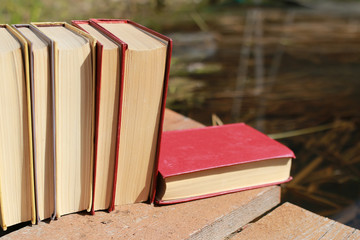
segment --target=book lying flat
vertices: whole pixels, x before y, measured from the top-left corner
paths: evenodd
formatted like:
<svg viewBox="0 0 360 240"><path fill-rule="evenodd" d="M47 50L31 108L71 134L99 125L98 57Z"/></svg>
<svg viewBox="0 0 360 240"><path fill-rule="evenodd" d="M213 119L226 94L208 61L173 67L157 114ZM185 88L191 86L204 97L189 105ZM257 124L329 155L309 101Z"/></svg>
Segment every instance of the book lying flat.
<svg viewBox="0 0 360 240"><path fill-rule="evenodd" d="M122 91L120 75L121 65L120 59L121 55L121 46L94 27L94 23L87 20L79 20L77 21L71 21L73 25L90 34L97 39L96 52L96 65L97 69L96 76L96 87L95 134L94 169L92 208L91 213L94 214L94 211L104 209L111 211L112 201L114 186L115 165L117 146L118 121L120 102L120 96L122 96Z"/></svg>
<svg viewBox="0 0 360 240"><path fill-rule="evenodd" d="M30 221L34 224L36 221L33 166L32 129L31 115L29 73L28 48L27 42L21 35L8 25L0 25L0 131L0 225L4 231L9 226L23 222Z"/></svg>
<svg viewBox="0 0 360 240"><path fill-rule="evenodd" d="M56 217L66 214L86 210L90 211L92 200L93 156L94 123L95 69L94 62L95 52L94 50L96 42L91 36L76 28L66 23L60 22L58 23L31 23L35 28L39 30L51 45L51 60L52 75L53 117L54 121L53 125L55 130L54 136L55 181L55 207Z"/></svg>
<svg viewBox="0 0 360 240"><path fill-rule="evenodd" d="M161 136L169 71L172 45L171 39L131 21L124 20L91 19L92 26L107 36L113 41L120 46L120 85L123 94L120 96L119 117L116 153L113 197L111 209L116 205L152 200L154 193L153 180L157 170L158 149Z"/></svg>
<svg viewBox="0 0 360 240"><path fill-rule="evenodd" d="M159 170L155 203L162 204L171 204L214 196L248 189L278 184L291 180L290 174L291 162L295 156L292 151L285 146L243 123L233 124L195 129L163 132L159 163Z"/></svg>
<svg viewBox="0 0 360 240"><path fill-rule="evenodd" d="M29 24L18 24L13 26L27 41L29 48L30 85L31 93L32 118L33 134L34 162L35 191L37 222L55 216L55 209L54 162L54 134L52 106L53 102L51 78L51 64L50 60L51 52L51 44L39 30Z"/></svg>

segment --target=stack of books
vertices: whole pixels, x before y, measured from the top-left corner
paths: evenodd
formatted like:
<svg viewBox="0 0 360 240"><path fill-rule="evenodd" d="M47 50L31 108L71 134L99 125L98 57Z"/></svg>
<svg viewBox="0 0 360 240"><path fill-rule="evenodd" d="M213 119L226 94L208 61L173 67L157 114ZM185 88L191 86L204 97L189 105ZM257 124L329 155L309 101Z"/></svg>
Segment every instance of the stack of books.
<svg viewBox="0 0 360 240"><path fill-rule="evenodd" d="M3 229L14 224L30 220L34 223L43 219L59 217L65 214L86 210L93 212L102 209L112 210L115 205L147 201L155 190L153 181L157 164L158 143L161 136L172 44L170 39L138 24L127 20L92 19L88 21L73 21L73 25L65 23L38 23L15 25L1 25L0 30L0 211L0 223Z"/></svg>
<svg viewBox="0 0 360 240"><path fill-rule="evenodd" d="M290 180L290 167L293 154L289 149L246 125L238 124L192 130L167 132L162 135L162 129L172 47L172 40L130 20L92 19L84 21L72 21L72 25L62 22L56 22L9 25L0 25L0 224L5 231L8 226L27 221L35 223L48 218L54 219L63 215L86 210L93 213L97 210L113 210L114 206L146 201L161 204L175 203L284 182Z"/></svg>

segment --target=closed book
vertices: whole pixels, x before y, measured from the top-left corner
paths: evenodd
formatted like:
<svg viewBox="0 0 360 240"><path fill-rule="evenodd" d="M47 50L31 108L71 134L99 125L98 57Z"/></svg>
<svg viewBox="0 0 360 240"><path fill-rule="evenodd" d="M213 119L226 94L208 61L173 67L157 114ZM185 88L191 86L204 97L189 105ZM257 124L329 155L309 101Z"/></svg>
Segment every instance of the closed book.
<svg viewBox="0 0 360 240"><path fill-rule="evenodd" d="M0 107L0 209L0 224L4 231L9 226L28 221L36 223L34 183L32 133L31 103L30 96L30 79L28 55L28 45L25 39L14 29L8 25L0 25Z"/></svg>
<svg viewBox="0 0 360 240"><path fill-rule="evenodd" d="M283 183L291 180L290 174L291 162L295 156L290 149L249 126L243 123L236 123L227 125L175 131L163 132L159 163L159 170L156 195L156 204L169 204L182 202L260 187Z"/></svg>
<svg viewBox="0 0 360 240"><path fill-rule="evenodd" d="M54 180L55 176L54 171L54 146L53 141L54 137L53 114L53 103L51 77L51 64L50 60L51 52L51 44L39 30L29 24L17 24L12 26L25 38L28 44L28 55L30 74L31 105L32 117L32 134L34 154L34 166L35 198L37 218L37 222L55 216L55 189Z"/></svg>
<svg viewBox="0 0 360 240"><path fill-rule="evenodd" d="M159 142L160 144L162 128L169 73L172 44L171 39L141 25L128 20L106 19L90 19L93 26L120 46L120 85L122 93L120 97L116 153L113 197L111 209L117 205L153 200L154 193L155 175L157 173Z"/></svg>
<svg viewBox="0 0 360 240"><path fill-rule="evenodd" d="M55 184L55 207L56 217L75 212L86 210L91 211L92 196L94 125L95 69L95 50L96 40L88 34L75 27L63 22L31 23L31 25L43 34L51 46L51 54L50 59L52 71L51 72L51 77L53 104L53 118L54 138L53 142L54 146L54 156L55 162L54 166Z"/></svg>
<svg viewBox="0 0 360 240"><path fill-rule="evenodd" d="M91 213L97 210L107 209L111 211L113 196L113 192L115 184L115 164L117 148L118 134L118 123L120 103L120 99L122 95L122 91L120 74L121 66L121 45L111 39L94 27L94 23L87 20L75 20L71 22L75 26L88 33L97 39L96 48L96 79L95 86L96 90L95 103L95 134L94 157L93 192Z"/></svg>

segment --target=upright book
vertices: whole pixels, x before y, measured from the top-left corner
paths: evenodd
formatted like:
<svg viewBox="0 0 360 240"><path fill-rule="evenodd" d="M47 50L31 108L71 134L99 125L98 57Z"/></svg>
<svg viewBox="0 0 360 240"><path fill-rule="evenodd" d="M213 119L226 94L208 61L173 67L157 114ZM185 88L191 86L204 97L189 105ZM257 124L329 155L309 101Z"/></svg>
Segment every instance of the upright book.
<svg viewBox="0 0 360 240"><path fill-rule="evenodd" d="M92 213L97 210L103 209L107 209L111 210L113 192L115 184L115 166L118 126L119 109L122 93L120 73L121 68L121 45L117 43L101 32L95 27L93 23L87 20L80 20L78 21L71 21L73 25L87 32L97 39L96 52L96 87L95 136L94 161L94 168Z"/></svg>
<svg viewBox="0 0 360 240"><path fill-rule="evenodd" d="M57 218L62 215L85 210L90 211L92 199L93 144L94 138L94 99L95 69L94 62L95 52L94 50L96 42L91 36L76 28L66 23L61 22L59 23L33 23L32 25L42 33L50 44L52 50L51 54L52 82L53 90L52 94L53 98L53 114L55 134L54 144L55 158L55 210Z"/></svg>
<svg viewBox="0 0 360 240"><path fill-rule="evenodd" d="M254 129L242 123L219 126L166 132L163 133L159 164L159 172L156 196L156 203L161 204L169 204L187 201L229 193L253 188L278 184L291 180L290 174L291 162L294 155L292 151L285 146Z"/></svg>
<svg viewBox="0 0 360 240"><path fill-rule="evenodd" d="M53 102L51 78L51 44L39 30L29 24L18 24L13 26L27 41L29 48L29 54L28 58L29 62L32 115L33 137L34 159L34 166L35 188L37 220L39 221L45 219L50 218L55 216L55 185L54 176L55 178L54 149Z"/></svg>
<svg viewBox="0 0 360 240"><path fill-rule="evenodd" d="M120 63L120 74L122 93L120 100L118 132L115 166L116 170L112 204L111 209L115 205L146 201L153 198L155 178L157 171L157 164L159 144L161 136L163 119L172 45L171 39L145 27L131 21L123 20L91 19L92 25L119 45L121 50Z"/></svg>
<svg viewBox="0 0 360 240"><path fill-rule="evenodd" d="M35 201L34 186L33 163L32 132L29 75L29 63L27 58L28 52L28 45L24 38L8 25L0 25L0 131L0 224L4 231L9 226L31 220L34 224L36 220L35 211Z"/></svg>

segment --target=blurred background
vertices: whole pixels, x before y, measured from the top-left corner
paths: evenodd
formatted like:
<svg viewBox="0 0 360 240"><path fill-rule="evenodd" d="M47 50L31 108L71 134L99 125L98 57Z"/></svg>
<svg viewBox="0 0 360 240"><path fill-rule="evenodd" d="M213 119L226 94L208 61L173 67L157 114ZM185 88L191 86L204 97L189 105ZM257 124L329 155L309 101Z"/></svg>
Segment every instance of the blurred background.
<svg viewBox="0 0 360 240"><path fill-rule="evenodd" d="M295 180L283 186L283 201L289 201L321 215L329 217L353 227L360 228L360 19L360 1L290 0L167 0L56 0L0 0L0 23L27 23L31 21L66 21L93 18L128 18L171 37L174 43L167 107L207 125L224 124L236 122L244 122L271 136L291 148L298 158L293 161L292 174Z"/></svg>

